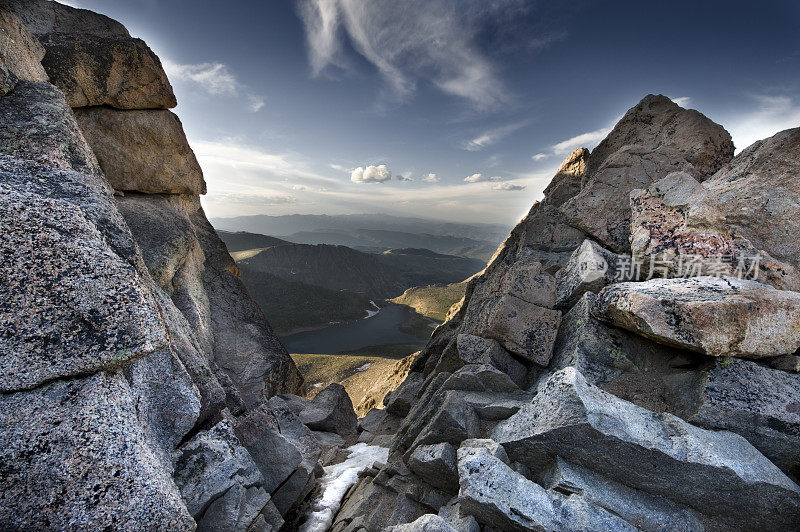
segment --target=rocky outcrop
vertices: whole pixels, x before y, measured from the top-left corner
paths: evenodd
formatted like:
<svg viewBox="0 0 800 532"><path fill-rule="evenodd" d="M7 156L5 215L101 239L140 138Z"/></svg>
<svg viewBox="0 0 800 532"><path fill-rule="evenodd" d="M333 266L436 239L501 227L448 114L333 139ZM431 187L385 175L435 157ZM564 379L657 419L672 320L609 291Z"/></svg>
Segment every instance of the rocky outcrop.
<svg viewBox="0 0 800 532"><path fill-rule="evenodd" d="M238 270L203 213L197 194L206 191L202 175L177 118L162 108L175 105L169 84L157 58L119 24L99 15L51 2L0 1L0 131L0 224L4 229L0 275L0 366L2 465L0 529L81 528L188 530L276 530L315 484L321 451L314 435L287 407L267 402L272 395L296 392L302 380L282 345L238 279ZM288 458L284 468L275 467L270 458L276 448Z"/></svg>
<svg viewBox="0 0 800 532"><path fill-rule="evenodd" d="M465 295L411 366L407 379L387 397L380 423L397 426L387 465L376 464L347 496L332 529L377 531L396 525L464 530L723 530L782 529L797 527L800 507L797 442L797 327L794 316L798 293L775 289L791 287L793 257L782 254L779 234L793 223L790 204L755 186L757 179L735 158L728 133L695 111L686 111L662 96L649 96L629 111L595 151L577 150L564 161L542 199L514 229L484 271L467 281ZM782 176L781 189L791 189L797 179L791 130L765 142L774 152L747 149L748 161L764 158L758 171ZM716 198L717 176L729 175L728 195L738 190L735 181L775 202L775 210L749 214L744 197L734 212ZM757 277L739 268L739 256L762 254ZM711 270L678 270L678 263L693 256ZM735 219L754 224L749 233L732 225ZM766 216L770 228L754 228ZM741 268L752 270L755 261L748 259Z"/></svg>
<svg viewBox="0 0 800 532"><path fill-rule="evenodd" d="M730 135L720 126L696 111L683 109L666 97L650 95L625 114L608 136L592 151L580 191L559 208L570 222L584 230L613 251L623 253L629 250L630 214L628 195L632 190L646 187L673 171L686 171L699 180L706 179L732 159L734 150Z"/></svg>
<svg viewBox="0 0 800 532"><path fill-rule="evenodd" d="M621 283L608 287L601 292L593 311L599 318L647 337L655 341L713 356L728 356L748 358L774 357L795 352L800 346L800 293L777 290L761 283L733 278L698 277L687 279L655 279L638 283Z"/></svg>

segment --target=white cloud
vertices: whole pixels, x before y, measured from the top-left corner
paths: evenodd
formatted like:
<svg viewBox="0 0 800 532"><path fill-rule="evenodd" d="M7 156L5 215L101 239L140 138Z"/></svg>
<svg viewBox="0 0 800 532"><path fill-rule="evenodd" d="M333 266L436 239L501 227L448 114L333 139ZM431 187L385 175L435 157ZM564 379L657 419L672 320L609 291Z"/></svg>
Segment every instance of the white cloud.
<svg viewBox="0 0 800 532"><path fill-rule="evenodd" d="M331 163L330 162L329 167L333 169L341 172L350 173L352 170L352 168L348 168L339 164Z"/></svg>
<svg viewBox="0 0 800 532"><path fill-rule="evenodd" d="M524 185L520 185L514 184L510 182L505 182L501 183L498 183L491 185L491 189L497 191L518 191L525 190L526 186Z"/></svg>
<svg viewBox="0 0 800 532"><path fill-rule="evenodd" d="M512 124L506 126L489 130L463 144L463 149L470 151L479 151L487 147L496 143L505 137L525 126L525 122Z"/></svg>
<svg viewBox="0 0 800 532"><path fill-rule="evenodd" d="M474 183L486 181L486 179L484 175L480 173L476 173L472 175L465 178L464 179L465 182L470 183Z"/></svg>
<svg viewBox="0 0 800 532"><path fill-rule="evenodd" d="M558 143L553 146L553 152L557 155L564 155L569 153L580 147L594 148L598 144L612 131L613 127L608 127L584 133L575 136Z"/></svg>
<svg viewBox="0 0 800 532"><path fill-rule="evenodd" d="M691 97L685 96L684 97L672 98L671 99L673 102L680 106L685 108L689 105L691 101Z"/></svg>
<svg viewBox="0 0 800 532"><path fill-rule="evenodd" d="M163 58L162 65L169 78L173 82L177 81L189 84L195 89L212 96L229 96L236 97L244 94L248 102L248 109L252 112L258 112L264 105L263 97L249 92L245 86L240 83L236 77L224 63L212 62L193 64L180 64Z"/></svg>
<svg viewBox="0 0 800 532"><path fill-rule="evenodd" d="M307 191L311 190L310 187L304 185L296 184L292 186L292 189L298 191Z"/></svg>
<svg viewBox="0 0 800 532"><path fill-rule="evenodd" d="M535 161L540 161L545 159L549 156L545 153L539 153L532 156L531 159Z"/></svg>
<svg viewBox="0 0 800 532"><path fill-rule="evenodd" d="M415 180L411 177L411 172L405 172L402 174L397 175L396 179L402 182L411 182Z"/></svg>
<svg viewBox="0 0 800 532"><path fill-rule="evenodd" d="M421 181L427 183L438 183L440 180L435 173L428 173L427 175L421 178Z"/></svg>
<svg viewBox="0 0 800 532"><path fill-rule="evenodd" d="M500 176L493 176L489 178L490 181L497 182L503 181L504 178Z"/></svg>
<svg viewBox="0 0 800 532"><path fill-rule="evenodd" d="M727 130L731 133L737 152L739 152L756 141L770 137L782 130L793 128L800 126L800 103L787 96L776 96L758 95L753 97L756 103L755 110L738 115L724 121Z"/></svg>
<svg viewBox="0 0 800 532"><path fill-rule="evenodd" d="M499 24L504 4L519 4L518 0L497 0L491 9L465 7L446 0L405 0L401 2L387 2L375 0L299 0L299 12L304 24L312 73L319 76L328 65L348 69L349 64L345 55L344 38L362 56L377 68L395 98L402 99L411 96L419 81L430 83L446 93L463 98L483 107L490 107L507 99L503 85L496 74L493 62L474 42L478 33L493 19Z"/></svg>
<svg viewBox="0 0 800 532"><path fill-rule="evenodd" d="M354 169L351 173L351 182L362 184L367 183L381 183L390 180L392 175L385 164L376 166L370 165L365 168L361 167Z"/></svg>

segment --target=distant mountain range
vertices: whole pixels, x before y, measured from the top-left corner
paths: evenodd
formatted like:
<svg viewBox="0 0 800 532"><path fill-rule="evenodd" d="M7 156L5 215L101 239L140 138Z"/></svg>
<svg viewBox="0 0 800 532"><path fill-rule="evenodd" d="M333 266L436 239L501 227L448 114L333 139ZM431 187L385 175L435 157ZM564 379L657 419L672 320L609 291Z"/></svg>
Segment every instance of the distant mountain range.
<svg viewBox="0 0 800 532"><path fill-rule="evenodd" d="M219 235L242 271L242 279L252 296L268 316L281 316L271 324L283 335L298 329L326 324L330 322L356 319L365 315L365 311L372 308L370 300L381 300L399 296L411 287L461 282L486 266L482 260L444 254L422 248L403 248L386 250L380 253L367 253L344 246L321 244L315 245L291 243L281 239L255 233L219 231Z"/></svg>
<svg viewBox="0 0 800 532"><path fill-rule="evenodd" d="M236 232L242 231L275 237L295 243L340 245L367 252L379 253L389 249L404 248L422 248L445 254L479 259L483 261L488 260L509 232L509 227L496 224L461 224L428 219L400 217L376 214L360 214L356 215L298 215L276 216L259 215L230 218L213 218L212 223L217 230Z"/></svg>

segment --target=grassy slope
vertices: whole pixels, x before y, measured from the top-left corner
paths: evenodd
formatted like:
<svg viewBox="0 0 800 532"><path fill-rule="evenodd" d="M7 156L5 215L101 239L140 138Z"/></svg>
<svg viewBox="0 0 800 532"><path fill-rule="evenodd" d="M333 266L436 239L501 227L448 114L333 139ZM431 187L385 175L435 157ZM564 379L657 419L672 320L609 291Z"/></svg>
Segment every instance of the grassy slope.
<svg viewBox="0 0 800 532"><path fill-rule="evenodd" d="M406 305L415 309L417 313L437 321L444 321L446 315L451 306L457 302L463 297L466 286L466 282L462 282L441 286L435 285L410 288L405 293L398 297L391 300L396 303Z"/></svg>
<svg viewBox="0 0 800 532"><path fill-rule="evenodd" d="M230 252L235 252L253 249L257 248L261 249L274 246L292 244L289 242L275 237L254 233L245 232L243 231L239 232L217 231L220 237L226 245Z"/></svg>

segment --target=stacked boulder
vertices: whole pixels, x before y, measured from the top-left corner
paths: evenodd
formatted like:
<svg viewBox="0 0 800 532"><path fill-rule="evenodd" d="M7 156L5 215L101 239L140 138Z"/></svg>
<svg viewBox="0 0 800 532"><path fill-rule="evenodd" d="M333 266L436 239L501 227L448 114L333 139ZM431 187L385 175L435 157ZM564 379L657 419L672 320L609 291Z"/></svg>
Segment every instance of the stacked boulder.
<svg viewBox="0 0 800 532"><path fill-rule="evenodd" d="M296 393L302 380L290 357L239 280L239 271L200 207L199 195L206 192L203 176L178 119L170 110L176 98L158 59L142 41L131 37L122 25L101 15L43 0L1 0L0 5L0 149L0 362L0 528L9 529L277 530L312 489L321 471L322 443L337 435L312 430L279 394ZM356 419L349 401L321 413L324 397L317 401L317 425L328 415Z"/></svg>
<svg viewBox="0 0 800 532"><path fill-rule="evenodd" d="M800 196L800 129L784 131L747 149L736 157L729 133L698 112L683 109L664 96L649 95L629 111L596 150L577 149L562 164L543 197L513 231L484 271L469 281L465 296L414 362L406 380L384 400L386 411L368 416L397 427L388 462L369 469L347 495L333 531L421 530L790 530L800 523L800 294L795 292L798 261L793 233ZM691 258L694 274L674 266Z"/></svg>

